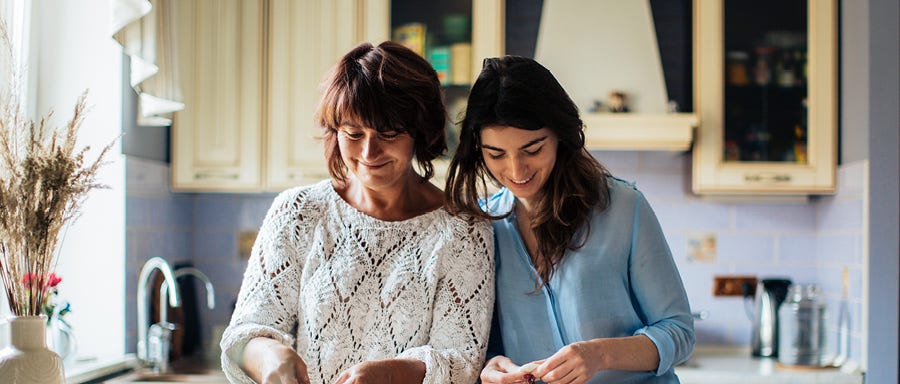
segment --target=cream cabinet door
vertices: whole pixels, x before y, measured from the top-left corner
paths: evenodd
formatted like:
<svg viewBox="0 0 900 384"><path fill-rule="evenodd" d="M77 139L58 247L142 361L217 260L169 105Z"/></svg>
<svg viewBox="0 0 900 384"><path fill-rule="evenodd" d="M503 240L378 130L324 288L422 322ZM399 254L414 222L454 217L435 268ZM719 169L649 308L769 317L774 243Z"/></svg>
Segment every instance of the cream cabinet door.
<svg viewBox="0 0 900 384"><path fill-rule="evenodd" d="M266 188L275 192L294 186L313 183L330 177L325 160L320 128L313 118L320 96L320 85L327 71L345 54L360 42L369 41L376 44L387 39L388 10L379 1L349 0L270 0L268 13L269 29L268 82L267 105L268 135L266 142L267 174Z"/></svg>
<svg viewBox="0 0 900 384"><path fill-rule="evenodd" d="M264 128L263 104L265 44L264 37L264 2L253 0L193 0L172 2L177 18L178 37L177 48L178 71L186 109L174 115L172 130L172 187L177 190L228 191L257 191L262 189L261 147Z"/></svg>
<svg viewBox="0 0 900 384"><path fill-rule="evenodd" d="M700 122L694 146L693 161L693 191L702 194L791 194L795 195L829 193L835 190L837 130L837 0L810 0L799 3L773 1L741 3L718 0L694 0L695 39L695 106Z"/></svg>

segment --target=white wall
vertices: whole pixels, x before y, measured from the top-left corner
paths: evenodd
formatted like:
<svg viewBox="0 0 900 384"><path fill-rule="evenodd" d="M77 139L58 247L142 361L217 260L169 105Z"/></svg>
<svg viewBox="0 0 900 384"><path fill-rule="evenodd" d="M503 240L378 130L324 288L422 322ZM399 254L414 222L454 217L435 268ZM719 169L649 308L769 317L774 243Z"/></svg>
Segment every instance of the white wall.
<svg viewBox="0 0 900 384"><path fill-rule="evenodd" d="M29 63L30 71L36 71L37 83L36 111L42 114L54 109L53 125L62 125L68 121L78 96L87 89L89 110L79 135L79 146L89 145L92 149L87 159L95 159L98 150L117 137L121 129L121 49L109 35L110 7L108 0L45 0L34 2L32 37L37 60ZM107 185L109 189L93 191L83 206L81 217L66 231L56 272L63 278L59 295L72 303L72 313L67 318L74 327L79 346L79 356L111 356L124 354L124 234L125 185L124 160L118 142L106 159L109 163L100 170L100 182Z"/></svg>

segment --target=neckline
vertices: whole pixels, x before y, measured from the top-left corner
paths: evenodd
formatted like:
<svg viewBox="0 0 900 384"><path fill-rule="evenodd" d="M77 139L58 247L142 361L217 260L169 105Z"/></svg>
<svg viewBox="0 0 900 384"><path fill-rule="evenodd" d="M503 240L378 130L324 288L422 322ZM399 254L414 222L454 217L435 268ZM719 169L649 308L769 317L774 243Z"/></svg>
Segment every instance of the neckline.
<svg viewBox="0 0 900 384"><path fill-rule="evenodd" d="M332 200L336 201L339 206L345 211L349 212L356 217L372 222L383 225L396 226L405 224L413 221L417 222L426 220L431 221L435 219L443 213L447 212L444 206L440 206L430 211L402 220L385 220L374 217L359 210L344 199L335 189L331 180L323 181L328 194Z"/></svg>

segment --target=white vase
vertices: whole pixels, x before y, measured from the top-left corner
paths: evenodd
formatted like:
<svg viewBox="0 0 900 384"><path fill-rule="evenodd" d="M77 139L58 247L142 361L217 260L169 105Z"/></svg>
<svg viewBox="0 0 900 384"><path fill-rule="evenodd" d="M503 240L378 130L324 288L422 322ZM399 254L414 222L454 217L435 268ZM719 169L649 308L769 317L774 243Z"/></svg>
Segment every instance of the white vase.
<svg viewBox="0 0 900 384"><path fill-rule="evenodd" d="M13 384L59 384L65 382L64 372L62 360L59 355L47 348L45 336L46 316L26 316L24 317L13 317L9 318L10 345L0 352L0 377L4 383Z"/></svg>

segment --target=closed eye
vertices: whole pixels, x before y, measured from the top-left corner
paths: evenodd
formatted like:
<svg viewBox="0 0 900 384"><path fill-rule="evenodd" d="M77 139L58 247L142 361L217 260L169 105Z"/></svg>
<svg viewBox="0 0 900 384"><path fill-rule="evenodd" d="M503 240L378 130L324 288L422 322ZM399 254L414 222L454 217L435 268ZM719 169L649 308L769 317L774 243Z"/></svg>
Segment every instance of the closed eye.
<svg viewBox="0 0 900 384"><path fill-rule="evenodd" d="M390 140L395 139L400 136L402 135L402 133L397 131L388 131L384 132L379 132L379 137L386 140Z"/></svg>
<svg viewBox="0 0 900 384"><path fill-rule="evenodd" d="M341 132L344 136L351 140L361 140L364 135L363 133L359 132L351 132L345 130Z"/></svg>
<svg viewBox="0 0 900 384"><path fill-rule="evenodd" d="M534 156L538 154L542 151L543 147L544 146L541 146L537 148L532 150L523 150L526 154L530 156Z"/></svg>
<svg viewBox="0 0 900 384"><path fill-rule="evenodd" d="M488 157L495 160L498 159L503 158L505 155L505 153L503 152L496 153L492 152L487 152Z"/></svg>

